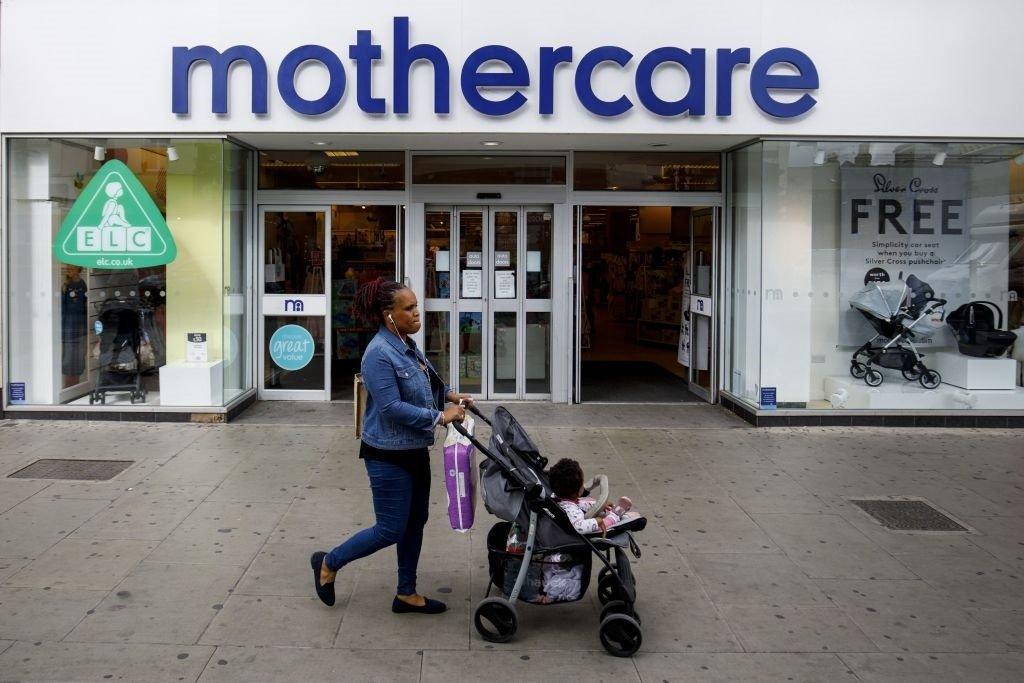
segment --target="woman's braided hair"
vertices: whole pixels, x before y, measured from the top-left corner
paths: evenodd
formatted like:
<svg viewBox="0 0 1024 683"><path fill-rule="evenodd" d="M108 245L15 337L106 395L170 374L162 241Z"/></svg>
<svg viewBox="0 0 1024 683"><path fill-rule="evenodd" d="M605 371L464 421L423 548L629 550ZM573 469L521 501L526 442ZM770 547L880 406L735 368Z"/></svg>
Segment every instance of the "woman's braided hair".
<svg viewBox="0 0 1024 683"><path fill-rule="evenodd" d="M358 289L354 299L352 309L357 318L369 325L379 326L384 324L384 310L393 307L395 296L399 291L406 289L404 284L379 278L361 285Z"/></svg>

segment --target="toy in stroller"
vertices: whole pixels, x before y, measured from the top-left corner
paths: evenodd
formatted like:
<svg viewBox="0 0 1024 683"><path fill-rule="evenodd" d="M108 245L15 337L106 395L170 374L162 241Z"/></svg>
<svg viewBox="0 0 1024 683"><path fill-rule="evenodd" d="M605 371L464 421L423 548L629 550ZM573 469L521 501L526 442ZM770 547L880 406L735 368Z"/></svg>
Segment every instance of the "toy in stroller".
<svg viewBox="0 0 1024 683"><path fill-rule="evenodd" d="M504 407L497 407L489 420L473 406L467 408L492 427L490 447L484 445L456 422L454 428L471 440L485 459L480 466L480 488L486 509L504 521L494 524L487 537L489 577L487 596L475 607L474 625L483 638L491 642L506 642L514 636L518 627L517 600L546 605L582 600L589 586L594 556L602 565L598 575L598 597L603 606L598 634L603 647L614 656L630 657L642 646L641 620L635 609L636 587L626 548L638 559L641 552L631 533L645 528L647 519L637 516L610 528L605 536L580 534L553 497L545 471L547 461L515 418ZM602 495L607 499L607 479L603 480ZM497 589L501 594L492 597L491 589ZM599 510L604 501L600 499L594 509Z"/></svg>
<svg viewBox="0 0 1024 683"><path fill-rule="evenodd" d="M111 298L98 303L99 310L95 328L98 335L99 354L97 359L98 375L89 399L90 404L100 403L105 405L108 392L129 392L130 403L145 402L147 393L142 381L143 365L141 350L143 335L143 321L146 311L135 298Z"/></svg>
<svg viewBox="0 0 1024 683"><path fill-rule="evenodd" d="M943 310L947 300L935 298L933 288L911 274L906 280L895 283L871 282L850 298L850 306L860 311L878 333L854 352L851 358L850 372L853 377L864 380L867 385L874 387L881 385L884 379L882 373L873 366L900 370L906 380L919 382L924 389L934 389L941 384L941 375L924 364L923 357L912 341L918 335L929 336L936 331L931 321L932 317Z"/></svg>

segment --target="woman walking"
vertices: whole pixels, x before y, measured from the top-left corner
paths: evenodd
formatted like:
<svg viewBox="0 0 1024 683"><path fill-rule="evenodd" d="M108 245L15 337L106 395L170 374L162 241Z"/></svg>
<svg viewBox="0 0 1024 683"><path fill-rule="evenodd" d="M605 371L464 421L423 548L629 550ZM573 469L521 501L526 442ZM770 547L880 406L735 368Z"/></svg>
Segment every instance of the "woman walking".
<svg viewBox="0 0 1024 683"><path fill-rule="evenodd" d="M379 328L361 359L361 371L367 395L359 457L363 460L369 477L376 521L374 526L360 531L328 553L315 551L310 558L317 596L329 607L335 603L334 584L336 573L351 562L394 544L397 548L398 582L392 612L437 614L447 609L445 603L417 594L416 575L428 509L430 481L429 446L433 444L435 428L465 418L463 405L472 401L471 395L451 392L409 335L418 332L421 325L417 297L407 286L379 278L359 288L352 309L364 321ZM445 401L455 404L444 408Z"/></svg>

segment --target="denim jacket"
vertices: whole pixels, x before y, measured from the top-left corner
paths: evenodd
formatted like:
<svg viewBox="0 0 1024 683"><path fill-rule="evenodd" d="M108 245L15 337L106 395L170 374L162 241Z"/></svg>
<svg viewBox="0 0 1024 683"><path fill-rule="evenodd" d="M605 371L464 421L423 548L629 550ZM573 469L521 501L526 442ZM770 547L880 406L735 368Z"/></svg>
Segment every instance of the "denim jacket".
<svg viewBox="0 0 1024 683"><path fill-rule="evenodd" d="M440 382L433 391L428 373L420 369L421 362L433 372L433 367L410 338L408 346L393 333L382 326L369 344L361 360L361 374L368 393L363 421L362 440L369 445L383 450L398 450L427 447L434 443L434 428L443 409L449 387Z"/></svg>

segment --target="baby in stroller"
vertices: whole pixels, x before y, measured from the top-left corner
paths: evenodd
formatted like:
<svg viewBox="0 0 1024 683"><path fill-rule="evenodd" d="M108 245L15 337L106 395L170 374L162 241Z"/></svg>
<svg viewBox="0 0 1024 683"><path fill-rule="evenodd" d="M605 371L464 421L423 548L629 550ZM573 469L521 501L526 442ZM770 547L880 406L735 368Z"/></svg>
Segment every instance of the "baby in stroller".
<svg viewBox="0 0 1024 683"><path fill-rule="evenodd" d="M621 496L615 504L608 503L600 510L588 517L589 513L597 503L595 499L588 497L585 489L583 472L578 462L572 459L562 458L548 472L551 489L559 506L564 510L577 531L584 534L604 533L615 524L619 523L632 506L631 499ZM543 603L577 599L581 593L582 571L580 566L563 566L560 555L556 554L549 557L543 568L545 592Z"/></svg>
<svg viewBox="0 0 1024 683"><path fill-rule="evenodd" d="M596 501L592 498L586 497L582 468L577 461L567 458L562 458L549 470L549 482L559 505L567 514L575 529L583 534L603 533L619 522L632 506L632 501L626 497L620 497L615 504L607 503L602 510L593 515L588 515Z"/></svg>

